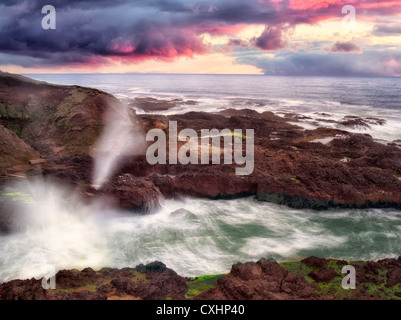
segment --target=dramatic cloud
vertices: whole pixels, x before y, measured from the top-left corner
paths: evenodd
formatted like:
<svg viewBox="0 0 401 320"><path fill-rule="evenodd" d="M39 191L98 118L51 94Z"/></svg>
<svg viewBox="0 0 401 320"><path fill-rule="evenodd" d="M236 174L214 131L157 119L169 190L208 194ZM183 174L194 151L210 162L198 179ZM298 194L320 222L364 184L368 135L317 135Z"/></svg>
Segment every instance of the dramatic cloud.
<svg viewBox="0 0 401 320"><path fill-rule="evenodd" d="M292 36L299 25L309 25L314 26L329 19L338 19L339 25L344 15L340 12L345 2L340 0L208 0L99 0L52 0L51 4L57 9L57 30L42 30L41 21L44 16L41 12L42 7L50 3L43 0L5 0L0 3L1 16L0 21L0 64L27 67L88 67L111 64L116 61L127 64L140 63L146 60L174 61L178 58L212 54L219 51L229 55L246 48L260 51L281 52L290 48L306 48L306 45L292 43ZM399 30L399 25L386 23L386 17L394 16L401 13L401 2L397 0L374 1L370 0L350 0L345 4L354 5L357 11L358 20L365 18L369 20L379 16L383 18L372 33L378 35L396 35ZM331 50L337 56L363 52L362 48L351 42L341 41L335 43ZM242 30L250 26L265 26L265 31L247 38L238 37ZM219 48L205 40L205 34L215 37L226 37L226 43ZM398 70L398 64L391 62L381 64L383 68ZM247 64L255 63L250 55L248 60Z"/></svg>

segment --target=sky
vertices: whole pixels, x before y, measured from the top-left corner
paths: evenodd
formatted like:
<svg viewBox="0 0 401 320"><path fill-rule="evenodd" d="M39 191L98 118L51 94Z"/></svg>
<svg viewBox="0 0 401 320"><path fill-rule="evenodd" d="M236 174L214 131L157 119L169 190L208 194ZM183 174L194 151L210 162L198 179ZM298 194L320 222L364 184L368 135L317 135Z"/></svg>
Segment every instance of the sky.
<svg viewBox="0 0 401 320"><path fill-rule="evenodd" d="M401 0L308 0L90 0L0 0L0 70L16 73L189 73L224 74L256 74L298 76L401 76ZM55 9L55 29L44 29L41 22L50 23L49 11L41 12L44 5L52 5Z"/></svg>

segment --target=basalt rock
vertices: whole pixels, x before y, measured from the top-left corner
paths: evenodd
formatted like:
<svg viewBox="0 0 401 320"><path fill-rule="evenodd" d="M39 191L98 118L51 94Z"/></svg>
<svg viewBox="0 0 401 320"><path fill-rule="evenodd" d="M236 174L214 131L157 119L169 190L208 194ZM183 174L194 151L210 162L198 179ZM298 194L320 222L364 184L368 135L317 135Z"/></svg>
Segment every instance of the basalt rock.
<svg viewBox="0 0 401 320"><path fill-rule="evenodd" d="M249 264L237 264L233 266L229 274L219 279L217 286L197 296L196 299L205 300L297 300L304 299L313 300L322 299L315 292L313 286L306 281L303 277L294 275L283 268L277 262L268 262Z"/></svg>
<svg viewBox="0 0 401 320"><path fill-rule="evenodd" d="M121 208L133 209L145 212L148 212L159 208L160 204L159 200L163 198L163 196L159 189L150 179L134 177L131 175L125 174L116 177L107 184L100 192L106 195L110 195L116 198Z"/></svg>
<svg viewBox="0 0 401 320"><path fill-rule="evenodd" d="M188 290L187 279L176 274L173 270L166 268L163 263L164 268L160 268L161 262L154 262L141 267L142 272L135 269L125 268L121 269L107 268L97 271L87 268L81 271L75 270L61 270L56 275L56 289L50 289L46 290L42 288L41 280L29 279L31 280L14 280L6 283L0 284L0 300L101 300L132 299L163 300L167 298L184 299L184 295Z"/></svg>
<svg viewBox="0 0 401 320"><path fill-rule="evenodd" d="M358 261L350 262L339 260L312 257L299 261L278 263L271 259L261 259L257 262L235 263L228 274L215 276L214 282L209 280L214 276L194 278L184 278L165 266L162 262L156 261L145 265L141 264L134 268L104 268L98 271L87 268L81 271L75 270L61 270L56 275L56 290L50 289L46 290L41 287L41 280L30 279L26 280L13 280L6 283L0 284L0 300L121 300L162 300L166 299L227 300L348 300L400 299L401 269L400 261L393 259L385 259L377 261ZM347 265L355 266L356 274L356 288L352 290L346 290L342 288L342 268ZM189 293L194 282L198 283L196 287L197 294ZM199 287L199 281L205 281Z"/></svg>
<svg viewBox="0 0 401 320"><path fill-rule="evenodd" d="M12 138L15 148L8 148L11 156L0 159L7 164L35 160L21 168L0 170L0 181L7 181L16 176L24 178L40 174L54 176L61 180L74 184L87 193L114 195L120 207L148 211L157 205L159 197L172 198L183 196L207 197L212 199L229 198L254 195L258 200L287 205L296 208L326 209L331 207L350 208L401 208L401 148L395 144L384 145L376 142L368 134L356 134L334 128L318 128L314 130L306 130L294 124L304 120L303 115L278 116L271 112L260 113L249 109L228 109L218 113L193 112L168 116L154 115L137 115L138 124L146 131L155 128L162 129L168 137L169 121L177 121L179 131L189 127L199 134L201 129L243 129L255 129L254 168L252 174L238 177L235 173L236 164L221 164L200 164L196 165L168 164L149 165L144 156L127 157L107 184L99 191L90 189L93 161L89 154L103 127L103 115L107 107L118 109L121 104L117 99L102 91L75 86L63 86L53 85L6 73L0 73L0 123L9 138L9 129L16 134ZM372 125L385 125L381 119L348 116L342 120ZM158 104L163 102L146 99L143 103L152 104L152 110L158 110ZM167 107L186 102L171 100ZM44 163L35 162L38 155L44 158ZM23 157L17 150L26 150Z"/></svg>
<svg viewBox="0 0 401 320"><path fill-rule="evenodd" d="M46 291L42 287L41 280L32 279L26 280L13 280L9 282L0 285L0 300L42 300L46 298Z"/></svg>
<svg viewBox="0 0 401 320"><path fill-rule="evenodd" d="M328 269L323 271L318 271L314 270L309 273L308 276L309 276L314 280L317 282L327 282L339 275L331 268Z"/></svg>
<svg viewBox="0 0 401 320"><path fill-rule="evenodd" d="M94 144L103 126L102 117L107 107L118 108L120 102L111 95L99 90L76 86L54 85L7 73L0 72L0 124L15 132L20 138L29 144L36 145L41 152L53 154L70 155L90 152L89 148Z"/></svg>
<svg viewBox="0 0 401 320"><path fill-rule="evenodd" d="M236 164L204 165L162 165L148 166L143 162L140 168L141 175L146 172L165 197L173 197L184 195L213 198L228 198L238 196L255 195L258 200L283 204L296 208L326 209L331 207L352 208L386 207L401 208L401 149L394 145L385 145L375 142L370 135L350 133L339 129L323 128L302 131L299 127L289 123L287 118L279 117L271 113L261 113L245 110L226 110L217 114L210 114L199 112L191 112L187 114L168 116L154 116L142 115L138 117L143 126L149 129L156 127L165 131L168 136L168 121L177 121L179 130L191 128L198 132L203 128L214 129L235 128L245 130L251 128L255 130L255 167L253 173L247 176L235 176ZM313 141L332 136L326 144ZM135 175L135 171L126 167L121 170Z"/></svg>

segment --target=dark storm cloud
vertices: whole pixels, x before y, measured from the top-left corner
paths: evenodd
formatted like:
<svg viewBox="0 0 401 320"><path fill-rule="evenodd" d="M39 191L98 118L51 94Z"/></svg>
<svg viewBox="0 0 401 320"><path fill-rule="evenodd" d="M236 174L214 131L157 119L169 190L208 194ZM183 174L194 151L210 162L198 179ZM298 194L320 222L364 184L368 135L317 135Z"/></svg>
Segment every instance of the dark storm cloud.
<svg viewBox="0 0 401 320"><path fill-rule="evenodd" d="M52 66L93 65L105 63L111 59L130 62L136 62L146 59L161 59L169 61L181 56L191 57L196 54L206 54L213 51L203 40L201 33L221 34L234 38L237 31L243 26L254 24L263 24L267 27L264 32L248 44L241 39L234 39L227 45L235 48L254 47L260 50L272 51L285 49L292 30L299 24L312 24L333 17L342 18L341 10L344 1L328 4L324 1L311 3L298 0L284 0L280 2L272 2L268 0L204 0L200 1L186 0L65 0L3 0L0 4L1 15L0 20L0 64L14 64L26 67ZM350 4L360 6L359 13L366 15L386 15L400 12L400 5L395 1L393 7L380 7L380 3L367 0L350 0ZM41 7L49 4L54 5L57 13L57 30L42 30L41 21L44 16L41 12ZM344 52L348 50L340 45L337 52ZM386 26L380 26L380 33ZM247 63L252 63L251 58Z"/></svg>
<svg viewBox="0 0 401 320"><path fill-rule="evenodd" d="M15 55L15 59L10 56L9 64L15 63L19 55L32 57L44 65L58 65L103 62L104 58L118 58L136 61L151 58L170 60L178 56L190 56L207 53L210 49L199 35L205 32L213 34L233 34L237 25L256 24L264 24L269 25L261 38L255 40L256 46L266 50L282 48L285 44L285 30L279 30L284 22L291 26L303 22L314 22L320 14L329 15L327 8L313 12L300 13L284 8L289 4L285 1L281 4L255 0L243 1L222 0L218 1L154 0L133 1L121 0L80 1L74 0L66 1L56 0L50 1L57 11L57 30L42 30L41 21L44 16L41 12L41 8L50 2L39 0L3 1L0 5L2 16L0 23L1 30L0 41L0 52Z"/></svg>
<svg viewBox="0 0 401 320"><path fill-rule="evenodd" d="M160 1L148 1L145 6L139 1L72 1L67 2L59 1L53 1L57 14L57 30L42 30L41 21L44 16L41 12L43 1L27 1L16 3L1 3L0 8L4 14L0 22L1 29L0 40L0 52L42 59L44 64L51 65L59 65L71 63L84 63L99 62L105 57L122 57L140 60L151 57L167 59L182 55L190 56L196 53L205 53L208 49L188 23L187 28L181 27L185 18L192 13L190 7L185 11L179 3L175 2L175 6L170 6L171 12L162 11L165 4L159 7ZM175 14L176 22L172 19L171 14ZM135 3L143 5L135 7ZM13 63L12 59L8 62Z"/></svg>

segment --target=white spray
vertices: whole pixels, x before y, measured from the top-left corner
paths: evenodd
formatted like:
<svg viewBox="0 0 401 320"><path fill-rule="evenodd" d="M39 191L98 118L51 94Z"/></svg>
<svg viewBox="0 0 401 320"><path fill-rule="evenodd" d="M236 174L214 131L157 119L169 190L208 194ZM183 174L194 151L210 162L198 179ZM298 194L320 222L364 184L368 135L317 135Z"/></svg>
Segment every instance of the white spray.
<svg viewBox="0 0 401 320"><path fill-rule="evenodd" d="M109 254L102 230L103 216L99 216L100 209L105 207L99 198L93 205L83 201L75 191L43 179L34 179L20 182L9 186L9 190L2 193L3 200L10 204L8 208L12 213L12 229L10 233L0 237L0 282L17 278L24 279L32 277L42 278L46 266L52 266L55 270L75 268L80 269L90 266L95 268L99 268L110 263Z"/></svg>
<svg viewBox="0 0 401 320"><path fill-rule="evenodd" d="M141 127L137 125L135 120L134 111L130 109L125 105L110 105L106 113L104 119L105 126L101 135L92 150L92 155L95 160L93 176L92 180L94 188L99 189L112 175L115 169L120 163L122 156L137 155L144 154L146 145L145 142L145 137Z"/></svg>

